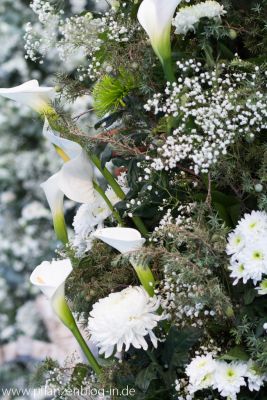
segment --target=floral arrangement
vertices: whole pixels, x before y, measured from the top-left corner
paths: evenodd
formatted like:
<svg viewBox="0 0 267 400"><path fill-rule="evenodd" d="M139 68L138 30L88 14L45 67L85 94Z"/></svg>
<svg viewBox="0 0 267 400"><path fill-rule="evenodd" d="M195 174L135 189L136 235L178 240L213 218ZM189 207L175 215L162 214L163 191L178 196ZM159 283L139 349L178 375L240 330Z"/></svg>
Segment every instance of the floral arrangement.
<svg viewBox="0 0 267 400"><path fill-rule="evenodd" d="M44 293L56 315L75 337L81 348L85 363L74 362L66 367L58 365L56 360L47 359L38 372L50 388L58 389L55 398L72 398L76 389L78 398L87 389L111 398L160 399L264 399L267 394L266 300L267 288L267 261L266 130L267 126L265 34L267 1L201 1L163 0L112 1L103 12L87 11L69 16L56 3L40 0L33 0L31 7L38 18L37 24L27 23L24 37L26 58L43 66L47 57L68 61L68 71L56 73L54 86L43 86L33 79L16 87L0 89L0 95L32 108L43 122L43 139L60 162L52 175L39 186L50 208L56 238L61 244L52 260L41 262L31 273L30 282ZM65 106L82 96L92 97L92 107L73 116ZM73 212L64 212L65 197L78 205ZM94 126L90 126L92 112L98 118ZM88 124L79 121L82 116L88 117Z"/></svg>

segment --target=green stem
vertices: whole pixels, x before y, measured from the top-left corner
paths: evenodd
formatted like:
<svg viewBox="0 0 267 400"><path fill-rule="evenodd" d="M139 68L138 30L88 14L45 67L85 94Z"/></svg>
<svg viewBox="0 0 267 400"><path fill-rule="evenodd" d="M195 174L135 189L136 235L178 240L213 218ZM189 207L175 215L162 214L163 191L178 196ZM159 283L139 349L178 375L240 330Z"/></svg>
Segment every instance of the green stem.
<svg viewBox="0 0 267 400"><path fill-rule="evenodd" d="M138 266L134 266L135 271L140 281L140 282L151 298L152 297L154 296L155 280L152 272L150 268L146 265L136 265Z"/></svg>
<svg viewBox="0 0 267 400"><path fill-rule="evenodd" d="M101 372L101 368L88 346L86 342L80 332L75 322L75 326L72 327L71 331L79 344L89 363L92 368L97 375L99 375Z"/></svg>
<svg viewBox="0 0 267 400"><path fill-rule="evenodd" d="M55 231L57 237L64 245L68 243L68 235L65 220L63 213L62 215L57 215L53 216L54 231Z"/></svg>
<svg viewBox="0 0 267 400"><path fill-rule="evenodd" d="M63 286L60 286L57 291L54 295L52 299L52 307L55 312L62 322L72 333L76 339L84 353L90 365L96 374L100 374L101 368L98 363L80 332L72 313L66 300L65 299Z"/></svg>
<svg viewBox="0 0 267 400"><path fill-rule="evenodd" d="M106 195L104 190L94 181L93 180L93 184L94 188L100 195L104 200L112 212L112 213L114 217L120 225L123 225L123 222L121 218L119 213L118 212L114 207Z"/></svg>
<svg viewBox="0 0 267 400"><path fill-rule="evenodd" d="M91 160L94 164L99 170L103 176L107 181L111 187L118 197L122 200L124 200L126 196L120 186L114 178L112 174L106 167L102 168L100 159L95 155L89 152L89 156ZM143 222L140 217L134 216L132 219L134 223L140 232L144 237L148 237L148 232Z"/></svg>
<svg viewBox="0 0 267 400"><path fill-rule="evenodd" d="M170 57L163 60L163 68L166 80L172 83L175 81L175 77L173 69L172 58Z"/></svg>
<svg viewBox="0 0 267 400"><path fill-rule="evenodd" d="M151 297L154 296L155 283L155 279L151 270L147 262L147 258L139 255L135 255L133 254L130 258L130 262L134 269L138 277L140 282L144 288Z"/></svg>

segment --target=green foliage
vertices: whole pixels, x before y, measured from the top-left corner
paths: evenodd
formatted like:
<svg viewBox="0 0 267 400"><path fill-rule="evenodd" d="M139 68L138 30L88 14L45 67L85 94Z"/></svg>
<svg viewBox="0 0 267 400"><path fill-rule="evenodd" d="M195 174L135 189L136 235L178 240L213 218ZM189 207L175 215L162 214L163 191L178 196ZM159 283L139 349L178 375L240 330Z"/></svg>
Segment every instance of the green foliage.
<svg viewBox="0 0 267 400"><path fill-rule="evenodd" d="M126 106L125 101L125 97L129 95L132 91L138 87L137 77L133 75L127 71L121 68L117 76L113 77L109 75L104 76L102 79L97 82L94 88L93 92L94 104L94 108L98 116L103 116L107 113L115 111Z"/></svg>
<svg viewBox="0 0 267 400"><path fill-rule="evenodd" d="M75 267L67 282L66 289L67 296L68 296L72 303L72 310L83 315L82 315L85 320L89 313L93 304L99 299L108 295L113 291L118 291L123 289L128 285L137 283L136 277L133 269L127 260L118 264L113 263L117 256L116 255L112 248L100 242L94 242L93 246L88 255L79 262L76 261Z"/></svg>

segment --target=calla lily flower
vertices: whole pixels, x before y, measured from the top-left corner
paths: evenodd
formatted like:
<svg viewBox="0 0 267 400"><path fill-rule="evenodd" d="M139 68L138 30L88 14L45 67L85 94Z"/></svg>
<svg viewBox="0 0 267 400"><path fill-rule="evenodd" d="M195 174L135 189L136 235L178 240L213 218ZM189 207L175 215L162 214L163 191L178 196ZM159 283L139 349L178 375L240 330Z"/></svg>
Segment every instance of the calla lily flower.
<svg viewBox="0 0 267 400"><path fill-rule="evenodd" d="M126 253L136 251L142 248L143 244L145 243L145 239L141 237L141 234L136 229L119 227L113 228L105 228L96 230L92 235L94 237L102 241L111 246L123 254ZM131 264L132 264L139 279L144 288L150 296L154 295L155 280L153 274L148 265L144 261L140 261L140 257L134 257L134 254L130 259Z"/></svg>
<svg viewBox="0 0 267 400"><path fill-rule="evenodd" d="M65 282L66 280L73 270L70 259L63 259L65 260L53 261L51 262L45 261L35 268L30 277L31 283L39 288L49 300L55 313L63 323L73 334L79 343L91 366L97 374L100 372L100 367L87 345L79 330L71 311L65 299Z"/></svg>
<svg viewBox="0 0 267 400"><path fill-rule="evenodd" d="M75 202L87 204L94 200L93 167L85 152L79 144L55 135L46 120L43 133L48 140L55 145L57 150L61 155L65 162L59 171L42 184L41 185L44 191L52 213L55 231L58 237L63 243L67 243L68 240L66 227L64 218L63 203L64 195Z"/></svg>
<svg viewBox="0 0 267 400"><path fill-rule="evenodd" d="M55 94L54 87L40 87L37 80L31 80L23 84L12 88L0 88L0 95L4 97L25 105L30 107L39 113L47 114L54 110L53 109L50 104Z"/></svg>
<svg viewBox="0 0 267 400"><path fill-rule="evenodd" d="M147 33L150 39L153 49L164 67L166 78L171 81L174 79L171 62L171 42L170 38L172 19L175 11L181 0L143 0L139 8L137 17L138 17L139 22Z"/></svg>
<svg viewBox="0 0 267 400"><path fill-rule="evenodd" d="M140 236L142 235L135 229L129 228L117 227L115 228L105 228L96 230L93 234L94 237L99 239L116 249L123 254L129 252L138 250L142 247L146 240Z"/></svg>

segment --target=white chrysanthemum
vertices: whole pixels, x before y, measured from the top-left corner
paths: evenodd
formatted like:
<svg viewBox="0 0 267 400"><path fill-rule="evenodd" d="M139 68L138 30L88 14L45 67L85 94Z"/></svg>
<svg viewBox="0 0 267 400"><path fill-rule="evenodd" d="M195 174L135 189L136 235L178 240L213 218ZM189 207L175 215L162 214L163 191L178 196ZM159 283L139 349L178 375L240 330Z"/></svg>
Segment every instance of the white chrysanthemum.
<svg viewBox="0 0 267 400"><path fill-rule="evenodd" d="M231 272L230 277L234 278L235 279L233 283L233 285L236 285L240 279L242 279L244 284L250 279L250 276L248 272L245 268L244 264L241 262L234 256L235 257L232 257L230 264L229 269Z"/></svg>
<svg viewBox="0 0 267 400"><path fill-rule="evenodd" d="M245 249L239 255L239 260L244 266L245 272L251 277L249 278L253 280L254 284L262 280L262 275L267 273L267 254L266 241L260 240L245 247Z"/></svg>
<svg viewBox="0 0 267 400"><path fill-rule="evenodd" d="M230 233L228 237L228 241L226 249L227 254L230 255L237 253L245 246L245 238L240 231L236 230L234 232Z"/></svg>
<svg viewBox="0 0 267 400"><path fill-rule="evenodd" d="M154 346L157 347L157 338L152 331L163 317L156 313L160 304L160 300L155 296L150 298L146 291L140 286L130 287L119 292L112 293L107 297L99 300L93 307L88 322L88 330L91 336L91 340L98 346L100 354L105 354L106 358L112 355L113 351L121 352L124 345L126 352L132 344L135 348L142 348L147 351L148 345L145 338L148 334Z"/></svg>
<svg viewBox="0 0 267 400"><path fill-rule="evenodd" d="M254 235L259 235L259 238L263 235L267 236L267 214L264 212L258 211L254 211L254 210L249 214L245 214L244 216L240 221L237 226L238 231L242 233L246 238L246 239L251 238L255 240L256 236Z"/></svg>
<svg viewBox="0 0 267 400"><path fill-rule="evenodd" d="M214 376L214 383L213 388L217 389L220 392L221 396L226 397L230 400L235 400L237 395L240 391L241 386L247 385L244 378L247 373L247 366L245 363L237 362L232 362L229 364L223 361L216 361L216 368Z"/></svg>
<svg viewBox="0 0 267 400"><path fill-rule="evenodd" d="M247 369L246 376L248 380L248 386L250 391L259 391L262 386L263 386L265 381L266 381L267 377L266 375L260 375L255 367L255 365L252 360L250 360L247 365Z"/></svg>
<svg viewBox="0 0 267 400"><path fill-rule="evenodd" d="M199 22L201 18L219 18L226 13L222 5L215 1L207 1L194 5L185 7L180 9L180 10L176 15L173 21L173 24L176 28L175 33L180 34L185 34L191 30L195 31L195 25Z"/></svg>
<svg viewBox="0 0 267 400"><path fill-rule="evenodd" d="M199 390L212 386L214 382L214 374L216 367L216 363L213 358L212 354L208 353L210 354L195 357L187 367L185 371L189 379L190 388L190 392L193 393Z"/></svg>
<svg viewBox="0 0 267 400"><path fill-rule="evenodd" d="M239 222L235 230L229 235L226 250L227 254L232 255L229 268L231 272L231 277L235 279L234 286L241 278L245 284L249 279L253 280L254 284L262 280L262 276L267 273L267 250L266 246L267 236L267 215L265 212L257 211L252 211L251 214L246 214ZM266 288L258 287L259 293L262 294L267 294Z"/></svg>

